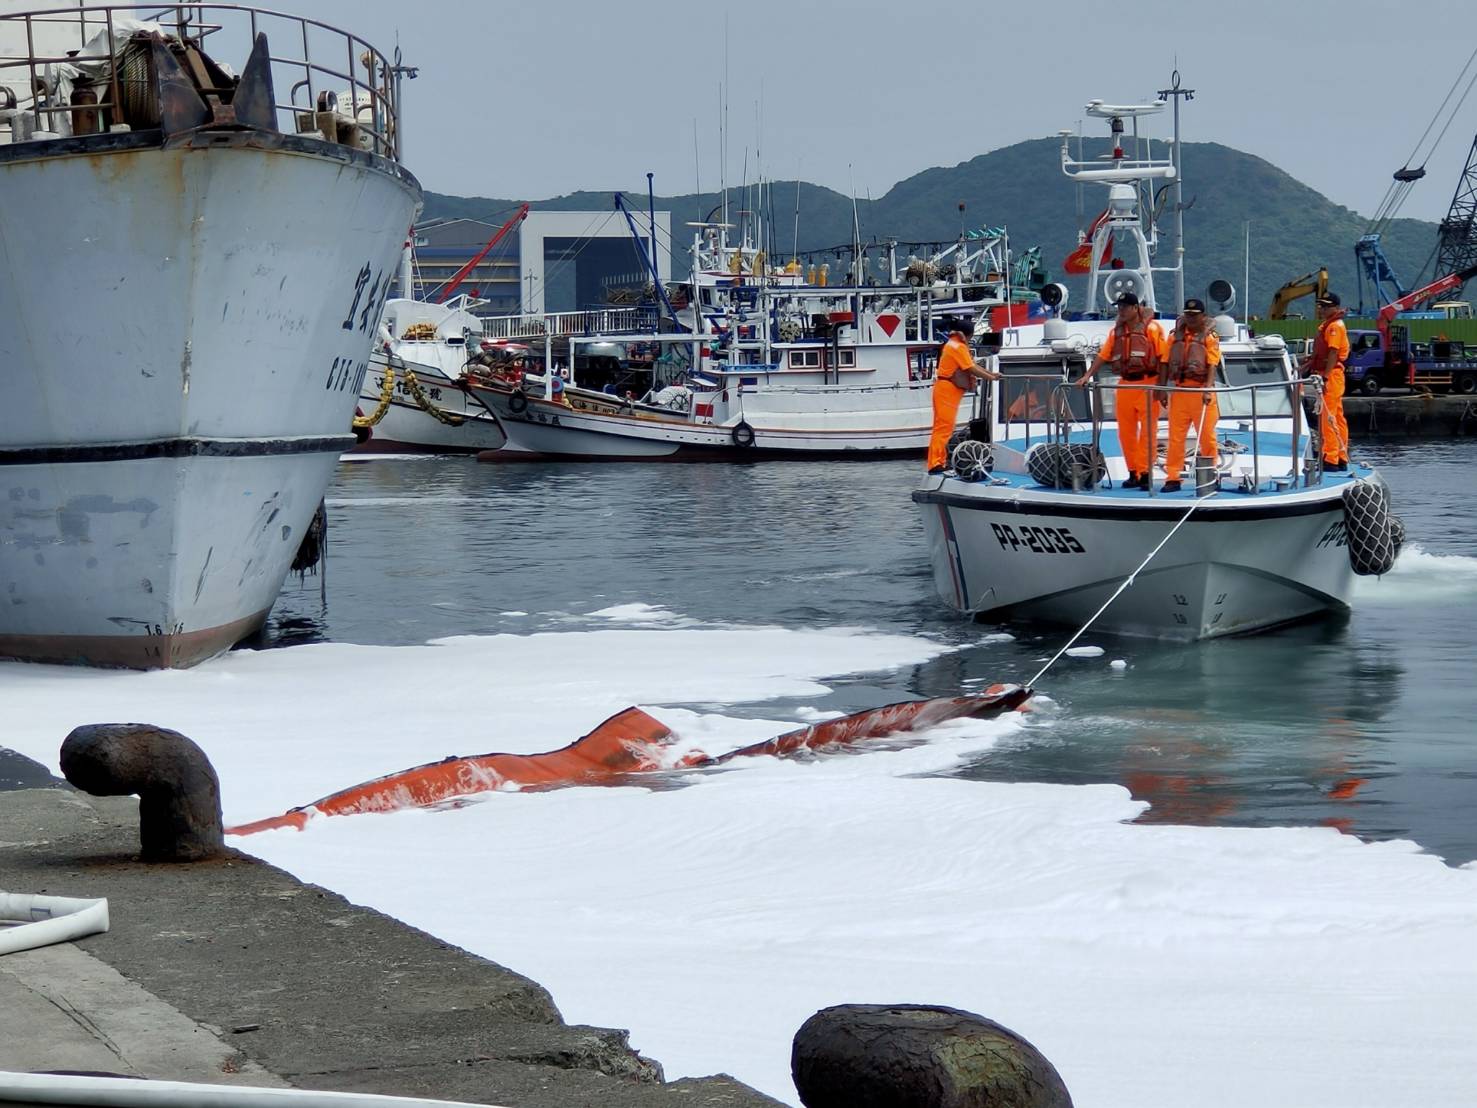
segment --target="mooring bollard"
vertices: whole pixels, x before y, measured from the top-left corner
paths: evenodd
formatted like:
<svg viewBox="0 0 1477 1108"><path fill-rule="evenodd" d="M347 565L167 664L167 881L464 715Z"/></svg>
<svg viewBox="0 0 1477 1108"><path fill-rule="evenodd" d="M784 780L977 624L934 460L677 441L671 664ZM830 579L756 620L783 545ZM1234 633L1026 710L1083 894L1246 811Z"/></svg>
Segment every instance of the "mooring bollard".
<svg viewBox="0 0 1477 1108"><path fill-rule="evenodd" d="M141 856L145 862L176 862L201 860L222 854L225 849L218 777L205 754L191 739L175 731L144 724L100 724L77 727L68 735L61 748L60 765L67 780L76 787L95 796L139 795Z"/></svg>
<svg viewBox="0 0 1477 1108"><path fill-rule="evenodd" d="M792 1078L805 1108L986 1108L997 1105L1015 1108L1072 1108L1071 1096L1056 1069L1031 1043L1008 1029L976 1014L952 1008L921 1005L848 1005L825 1008L808 1019L795 1035L792 1051Z"/></svg>

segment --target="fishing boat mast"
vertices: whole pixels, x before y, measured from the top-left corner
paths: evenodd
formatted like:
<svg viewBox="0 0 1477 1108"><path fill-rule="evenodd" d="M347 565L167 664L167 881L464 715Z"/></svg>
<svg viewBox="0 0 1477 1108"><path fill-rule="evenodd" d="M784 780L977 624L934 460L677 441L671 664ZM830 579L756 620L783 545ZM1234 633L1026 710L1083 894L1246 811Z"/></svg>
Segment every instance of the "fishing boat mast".
<svg viewBox="0 0 1477 1108"><path fill-rule="evenodd" d="M1175 68L1172 72L1170 89L1158 90L1159 99L1173 98L1173 121L1172 160L1175 171L1173 181L1174 227L1173 231L1175 306L1177 312L1184 302L1184 266L1182 182L1183 173L1179 118L1181 100L1193 100L1194 90L1182 88L1179 71Z"/></svg>

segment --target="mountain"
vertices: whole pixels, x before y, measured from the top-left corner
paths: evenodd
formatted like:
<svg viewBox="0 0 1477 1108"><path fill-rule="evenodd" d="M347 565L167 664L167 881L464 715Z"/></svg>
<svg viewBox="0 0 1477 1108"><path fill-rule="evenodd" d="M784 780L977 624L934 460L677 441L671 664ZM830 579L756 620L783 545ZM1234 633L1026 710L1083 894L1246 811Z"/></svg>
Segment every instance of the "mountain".
<svg viewBox="0 0 1477 1108"><path fill-rule="evenodd" d="M1350 209L1337 205L1261 158L1214 143L1188 143L1184 146L1186 270L1187 295L1202 295L1210 280L1221 276L1242 288L1246 221L1251 220L1251 311L1263 315L1277 286L1327 264L1333 286L1351 307L1358 296L1353 246L1369 221ZM1059 171L1059 139L1038 139L994 150L952 167L930 168L898 183L882 197L855 204L863 241L948 242L957 237L961 226L1006 225L1015 252L1039 244L1050 277L1069 285L1073 304L1082 304L1084 280L1062 277L1062 261L1077 243L1077 187ZM831 189L799 182L799 251L827 249L852 242L852 200ZM1395 271L1409 285L1415 283L1435 250L1437 228L1435 223L1397 218L1383 233L1382 245ZM676 253L686 242L683 223L704 219L721 200L715 193L656 197L657 208L672 211ZM766 206L772 207L778 254L788 256L794 235L797 182L775 182ZM425 215L486 217L517 202L427 193ZM582 192L533 203L534 208L557 210L609 210L611 193ZM1101 210L1107 191L1102 185L1088 185L1082 200L1087 221ZM632 204L645 210L645 190L628 194ZM730 189L730 211L741 207L741 189ZM1171 292L1167 282L1160 285L1160 301L1167 305ZM1168 258L1168 238L1161 239L1160 259ZM832 260L833 273L845 266L844 259ZM1311 316L1311 303L1296 306Z"/></svg>

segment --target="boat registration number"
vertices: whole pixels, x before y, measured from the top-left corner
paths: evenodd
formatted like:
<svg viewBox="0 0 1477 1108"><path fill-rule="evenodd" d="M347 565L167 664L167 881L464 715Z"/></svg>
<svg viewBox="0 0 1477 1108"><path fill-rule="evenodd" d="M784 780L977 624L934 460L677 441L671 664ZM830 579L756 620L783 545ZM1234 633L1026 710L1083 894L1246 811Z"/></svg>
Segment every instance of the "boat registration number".
<svg viewBox="0 0 1477 1108"><path fill-rule="evenodd" d="M1041 554L1085 554L1085 549L1067 528L1027 526L1017 528L1007 524L990 524L1001 549L1019 550L1024 549Z"/></svg>

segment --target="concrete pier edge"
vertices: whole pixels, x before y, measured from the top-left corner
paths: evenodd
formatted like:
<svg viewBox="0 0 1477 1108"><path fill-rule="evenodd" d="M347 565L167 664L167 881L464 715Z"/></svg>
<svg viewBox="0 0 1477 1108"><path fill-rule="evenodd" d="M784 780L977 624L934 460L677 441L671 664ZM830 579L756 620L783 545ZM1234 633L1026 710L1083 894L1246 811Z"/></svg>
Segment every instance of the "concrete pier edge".
<svg viewBox="0 0 1477 1108"><path fill-rule="evenodd" d="M659 1064L631 1049L625 1031L565 1024L547 990L536 982L234 850L215 862L146 865L138 860L138 801L133 797L93 798L60 784L0 793L0 890L109 899L112 929L106 934L0 958L0 1009L16 1032L0 1037L0 1069L19 1071L69 1069L174 1080L378 1093L531 1108L688 1106L742 1108L779 1103L724 1075L664 1082Z"/></svg>

